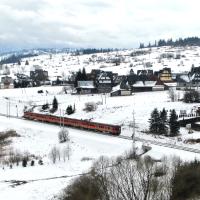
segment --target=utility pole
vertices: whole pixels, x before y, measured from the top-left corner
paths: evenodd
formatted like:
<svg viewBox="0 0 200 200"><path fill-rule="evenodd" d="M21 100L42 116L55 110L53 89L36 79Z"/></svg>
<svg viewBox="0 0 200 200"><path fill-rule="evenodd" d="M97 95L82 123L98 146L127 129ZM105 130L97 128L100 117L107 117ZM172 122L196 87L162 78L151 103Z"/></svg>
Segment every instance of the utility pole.
<svg viewBox="0 0 200 200"><path fill-rule="evenodd" d="M133 154L135 157L136 152L135 141L135 114L133 109L133 131L132 135L133 147Z"/></svg>
<svg viewBox="0 0 200 200"><path fill-rule="evenodd" d="M6 115L8 118L8 101L6 101Z"/></svg>
<svg viewBox="0 0 200 200"><path fill-rule="evenodd" d="M65 111L63 109L63 129L64 127L64 117Z"/></svg>
<svg viewBox="0 0 200 200"><path fill-rule="evenodd" d="M9 101L9 105L8 103L9 107L9 119L10 117L10 98Z"/></svg>
<svg viewBox="0 0 200 200"><path fill-rule="evenodd" d="M61 122L62 118L61 113L61 109L59 109L60 113L60 129L61 127Z"/></svg>
<svg viewBox="0 0 200 200"><path fill-rule="evenodd" d="M18 118L18 105L16 105L16 112Z"/></svg>

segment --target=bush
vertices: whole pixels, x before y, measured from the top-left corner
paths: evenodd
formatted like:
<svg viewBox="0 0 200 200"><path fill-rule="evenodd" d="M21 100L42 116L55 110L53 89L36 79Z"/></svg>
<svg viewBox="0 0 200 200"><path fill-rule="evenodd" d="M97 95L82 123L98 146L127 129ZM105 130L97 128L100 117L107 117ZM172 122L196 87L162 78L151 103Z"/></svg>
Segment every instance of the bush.
<svg viewBox="0 0 200 200"><path fill-rule="evenodd" d="M24 159L22 161L22 166L25 167L27 166L27 161L28 160Z"/></svg>
<svg viewBox="0 0 200 200"><path fill-rule="evenodd" d="M43 165L43 161L40 159L38 162L39 165Z"/></svg>
<svg viewBox="0 0 200 200"><path fill-rule="evenodd" d="M69 135L69 133L67 129L66 128L62 128L58 133L58 138L60 143L63 143L70 140Z"/></svg>
<svg viewBox="0 0 200 200"><path fill-rule="evenodd" d="M69 105L66 110L66 113L69 115L73 114L75 112L75 108L73 109L71 105Z"/></svg>
<svg viewBox="0 0 200 200"><path fill-rule="evenodd" d="M197 91L188 91L186 92L185 92L183 100L185 103L190 103L199 102L200 100L199 101L200 97L199 94Z"/></svg>
<svg viewBox="0 0 200 200"><path fill-rule="evenodd" d="M85 102L85 106L84 110L88 112L95 111L97 108L97 104L93 102L87 102L86 104Z"/></svg>
<svg viewBox="0 0 200 200"><path fill-rule="evenodd" d="M33 159L31 162L31 166L34 166L35 163Z"/></svg>
<svg viewBox="0 0 200 200"><path fill-rule="evenodd" d="M200 162L198 161L194 161L190 163L186 163L178 167L172 180L172 194L170 199L173 200L192 199L199 199L200 195L200 186L199 188L200 182L200 172L199 174L200 166Z"/></svg>
<svg viewBox="0 0 200 200"><path fill-rule="evenodd" d="M43 105L42 106L42 110L47 110L49 108L49 104L47 103Z"/></svg>
<svg viewBox="0 0 200 200"><path fill-rule="evenodd" d="M95 177L91 174L87 174L89 175L84 175L74 181L71 186L64 190L64 194L63 195L62 200L95 200L100 199L100 189L98 184L95 179Z"/></svg>

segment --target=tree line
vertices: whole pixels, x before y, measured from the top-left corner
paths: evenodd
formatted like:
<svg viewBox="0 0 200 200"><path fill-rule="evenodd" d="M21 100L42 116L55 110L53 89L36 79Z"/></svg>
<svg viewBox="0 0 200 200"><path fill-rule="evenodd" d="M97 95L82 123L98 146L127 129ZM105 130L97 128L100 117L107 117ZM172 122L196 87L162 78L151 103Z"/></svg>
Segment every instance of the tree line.
<svg viewBox="0 0 200 200"><path fill-rule="evenodd" d="M172 38L165 40L166 39L161 39L152 43L148 42L150 43L146 45L144 43L140 43L139 48L144 48L149 47L147 48L153 47L170 46L175 46L173 47L180 46L200 46L200 38L196 37L189 37L185 38L180 38L176 40L173 40Z"/></svg>
<svg viewBox="0 0 200 200"><path fill-rule="evenodd" d="M75 51L75 55L88 54L102 53L113 52L111 51L116 51L119 49L107 48L98 48L100 49L94 48L88 48L84 49L79 49Z"/></svg>
<svg viewBox="0 0 200 200"><path fill-rule="evenodd" d="M12 55L8 57L3 59L0 61L0 65L12 63L21 63L21 59L26 58L37 56L39 55L37 54L27 54L25 55Z"/></svg>

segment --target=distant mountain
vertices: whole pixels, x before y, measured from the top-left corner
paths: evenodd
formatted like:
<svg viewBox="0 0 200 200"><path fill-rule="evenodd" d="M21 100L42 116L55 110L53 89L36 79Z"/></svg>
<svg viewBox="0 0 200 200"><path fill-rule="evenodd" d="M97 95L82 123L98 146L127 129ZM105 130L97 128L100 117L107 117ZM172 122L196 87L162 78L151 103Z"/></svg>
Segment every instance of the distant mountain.
<svg viewBox="0 0 200 200"><path fill-rule="evenodd" d="M67 53L75 51L77 49L64 48L60 49L54 48L40 48L36 49L30 49L16 50L12 50L4 52L0 52L0 64L4 64L15 63L19 62L21 59L30 57L37 56L45 54L50 54L63 53Z"/></svg>

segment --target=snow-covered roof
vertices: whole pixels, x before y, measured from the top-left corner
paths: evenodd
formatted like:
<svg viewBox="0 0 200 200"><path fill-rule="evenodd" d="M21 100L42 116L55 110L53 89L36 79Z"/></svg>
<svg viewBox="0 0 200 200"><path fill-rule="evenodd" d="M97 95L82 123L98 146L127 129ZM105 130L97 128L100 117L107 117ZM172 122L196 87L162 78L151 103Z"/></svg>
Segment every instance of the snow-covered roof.
<svg viewBox="0 0 200 200"><path fill-rule="evenodd" d="M93 81L78 81L78 87L85 88L95 88Z"/></svg>
<svg viewBox="0 0 200 200"><path fill-rule="evenodd" d="M156 81L138 81L134 84L132 85L135 87L152 87L156 85Z"/></svg>
<svg viewBox="0 0 200 200"><path fill-rule="evenodd" d="M112 92L114 92L120 90L120 84L112 88Z"/></svg>
<svg viewBox="0 0 200 200"><path fill-rule="evenodd" d="M168 83L164 83L164 85L171 87L176 87L177 86L177 82L170 82Z"/></svg>
<svg viewBox="0 0 200 200"><path fill-rule="evenodd" d="M181 75L180 78L186 82L190 82L189 76L187 75Z"/></svg>

